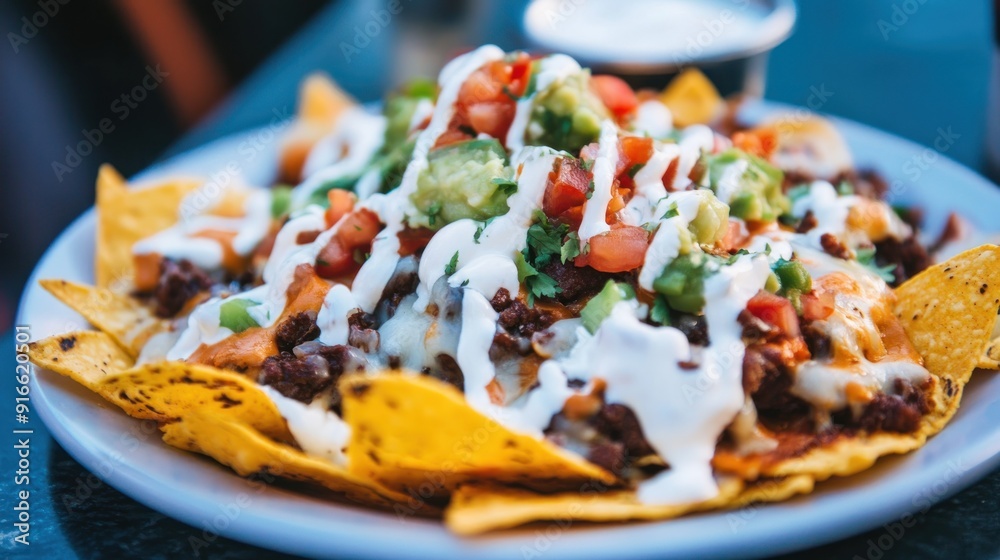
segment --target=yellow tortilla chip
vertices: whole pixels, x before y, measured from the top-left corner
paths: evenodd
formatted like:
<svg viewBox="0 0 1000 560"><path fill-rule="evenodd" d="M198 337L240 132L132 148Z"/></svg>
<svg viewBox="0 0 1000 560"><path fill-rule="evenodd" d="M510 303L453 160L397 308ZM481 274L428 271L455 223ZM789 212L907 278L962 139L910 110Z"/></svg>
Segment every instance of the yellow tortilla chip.
<svg viewBox="0 0 1000 560"><path fill-rule="evenodd" d="M998 337L989 342L985 355L980 358L977 367L983 369L1000 370L1000 337Z"/></svg>
<svg viewBox="0 0 1000 560"><path fill-rule="evenodd" d="M280 177L287 181L296 182L301 179L301 171L310 150L320 139L330 133L343 112L358 104L342 90L326 74L316 73L305 78L300 88L296 120L283 141L279 158Z"/></svg>
<svg viewBox="0 0 1000 560"><path fill-rule="evenodd" d="M361 375L344 376L340 384L345 421L351 426L351 439L348 449L350 469L357 475L384 481L388 486L426 493L440 494L467 480L479 478L536 487L568 489L578 487L581 481L598 480L609 486L617 480L613 475L576 455L529 435L517 433L470 407L462 394L452 386L430 377L386 372L377 376Z"/></svg>
<svg viewBox="0 0 1000 560"><path fill-rule="evenodd" d="M269 482L268 477L273 476L320 485L340 495L349 502L388 509L403 508L409 514L432 515L437 509L421 501L382 487L372 481L355 476L343 468L309 456L290 446L273 441L252 427L232 417L220 417L205 410L191 410L181 420L162 426L164 442L178 448L204 454L229 467L242 476L249 476L259 472L264 482Z"/></svg>
<svg viewBox="0 0 1000 560"><path fill-rule="evenodd" d="M695 68L688 68L675 77L660 95L661 102L669 108L672 114L674 125L678 127L685 127L695 124L704 124L713 121L719 114L723 106L723 100L712 83L702 72Z"/></svg>
<svg viewBox="0 0 1000 560"><path fill-rule="evenodd" d="M103 380L109 376L128 369L134 365L134 358L119 346L111 336L106 333L97 331L81 331L47 338L31 343L29 357L36 366L44 368L68 377L92 391L99 393L98 387Z"/></svg>
<svg viewBox="0 0 1000 560"><path fill-rule="evenodd" d="M178 219L178 209L183 198L204 182L197 179L177 179L141 188L128 189L123 177L109 165L105 164L100 169L97 181L97 230L95 246L95 281L97 286L123 292L130 290L134 274L132 247L138 241L173 225Z"/></svg>
<svg viewBox="0 0 1000 560"><path fill-rule="evenodd" d="M581 487L578 492L548 495L494 485L464 485L456 491L445 513L445 521L449 528L459 534L473 534L513 527L531 522L547 520L565 526L574 521L603 522L637 520L665 520L698 511L741 508L754 503L784 501L795 495L810 493L814 487L813 477L801 475L783 478L763 479L747 485L733 477L719 481L719 495L704 502L675 505L652 505L639 502L634 491L601 489L598 485ZM738 525L741 521L737 518L729 522Z"/></svg>
<svg viewBox="0 0 1000 560"><path fill-rule="evenodd" d="M284 441L293 441L285 421L271 399L255 383L236 373L203 365L180 362L163 362L155 364L149 364L105 378L98 385L98 392L108 396L129 415L138 418L166 422L182 418L193 411L241 422L272 438Z"/></svg>
<svg viewBox="0 0 1000 560"><path fill-rule="evenodd" d="M895 311L914 346L923 358L927 369L936 379L933 394L934 407L926 417L917 432L912 434L878 433L841 438L826 446L816 448L801 456L779 462L761 470L767 476L810 474L820 481L832 476L846 476L867 469L881 456L908 452L922 446L928 438L940 431L957 410L963 389L986 350L1000 304L1000 247L985 244L925 270L896 289L897 302Z"/></svg>
<svg viewBox="0 0 1000 560"><path fill-rule="evenodd" d="M169 326L168 322L155 316L134 298L116 293L109 289L93 287L62 280L45 279L40 281L40 285L63 303L79 313L93 325L102 331L107 333L133 357L138 356L142 348L152 335L165 330Z"/></svg>

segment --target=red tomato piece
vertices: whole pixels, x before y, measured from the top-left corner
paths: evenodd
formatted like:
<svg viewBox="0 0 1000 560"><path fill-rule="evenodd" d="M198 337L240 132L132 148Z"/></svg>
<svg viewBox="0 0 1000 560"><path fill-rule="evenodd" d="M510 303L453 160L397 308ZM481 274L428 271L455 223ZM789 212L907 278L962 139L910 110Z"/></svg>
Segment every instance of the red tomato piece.
<svg viewBox="0 0 1000 560"><path fill-rule="evenodd" d="M574 263L578 266L590 266L599 271L612 273L630 271L642 266L648 245L648 233L645 229L635 226L622 226L605 233L591 237L589 241L589 252L577 258Z"/></svg>
<svg viewBox="0 0 1000 560"><path fill-rule="evenodd" d="M327 194L330 205L326 212L325 216L327 227L331 227L335 224L345 215L353 209L357 197L352 192L342 189L330 189Z"/></svg>
<svg viewBox="0 0 1000 560"><path fill-rule="evenodd" d="M622 79L614 76L606 75L592 76L591 83L592 87L602 101L615 116L620 118L634 111L638 105L638 99L632 88Z"/></svg>
<svg viewBox="0 0 1000 560"><path fill-rule="evenodd" d="M631 170L635 165L647 163L653 155L654 147L652 138L628 136L621 138L619 146L619 163L617 167L617 175Z"/></svg>
<svg viewBox="0 0 1000 560"><path fill-rule="evenodd" d="M547 216L555 218L571 208L585 203L591 179L591 175L580 166L580 160L568 158L560 158L556 163L555 169L550 174L550 180L543 199L543 210Z"/></svg>
<svg viewBox="0 0 1000 560"><path fill-rule="evenodd" d="M516 111L516 104L508 98L507 100L478 102L465 108L466 119L471 127L478 133L484 133L494 138L504 140L512 122Z"/></svg>
<svg viewBox="0 0 1000 560"><path fill-rule="evenodd" d="M789 300L780 296L761 290L747 302L746 310L780 332L791 337L798 337L800 333L798 318L795 309Z"/></svg>
<svg viewBox="0 0 1000 560"><path fill-rule="evenodd" d="M814 290L812 293L802 295L800 299L803 318L808 321L823 320L830 316L834 310L835 302L834 294L831 292Z"/></svg>

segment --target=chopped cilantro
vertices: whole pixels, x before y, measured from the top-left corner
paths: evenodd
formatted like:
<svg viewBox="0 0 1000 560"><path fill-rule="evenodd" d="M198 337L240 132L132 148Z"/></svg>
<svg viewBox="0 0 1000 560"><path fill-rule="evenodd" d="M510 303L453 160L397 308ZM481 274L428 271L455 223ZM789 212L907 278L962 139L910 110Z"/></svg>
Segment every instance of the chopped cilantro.
<svg viewBox="0 0 1000 560"><path fill-rule="evenodd" d="M446 266L444 271L446 276L451 276L456 272L458 263L459 256L459 252L456 251Z"/></svg>
<svg viewBox="0 0 1000 560"><path fill-rule="evenodd" d="M630 167L627 173L630 178L634 178L635 176L645 165L644 163L636 163Z"/></svg>
<svg viewBox="0 0 1000 560"><path fill-rule="evenodd" d="M854 249L858 263L864 266L873 272L886 282L892 284L895 280L895 276L894 271L896 266L891 264L884 266L878 266L875 260L876 249L872 247Z"/></svg>
<svg viewBox="0 0 1000 560"><path fill-rule="evenodd" d="M670 310L666 298L661 294L657 294L650 312L650 319L655 323L665 326L669 326L671 322Z"/></svg>
<svg viewBox="0 0 1000 560"><path fill-rule="evenodd" d="M508 197L517 192L518 186L515 181L501 177L492 178L492 183L498 186L498 190Z"/></svg>
<svg viewBox="0 0 1000 560"><path fill-rule="evenodd" d="M588 189L586 194L586 198L587 200L591 199L596 189L596 187L595 183L593 179L591 179L588 185Z"/></svg>
<svg viewBox="0 0 1000 560"><path fill-rule="evenodd" d="M662 218L664 220L679 216L679 212L676 203L672 203Z"/></svg>
<svg viewBox="0 0 1000 560"><path fill-rule="evenodd" d="M428 220L429 225L433 227L436 223L438 214L440 214L442 207L441 203L437 201L431 203L427 210Z"/></svg>
<svg viewBox="0 0 1000 560"><path fill-rule="evenodd" d="M581 249L579 239L577 232L570 232L567 236L566 240L563 244L560 251L560 259L563 264L573 259L581 254Z"/></svg>

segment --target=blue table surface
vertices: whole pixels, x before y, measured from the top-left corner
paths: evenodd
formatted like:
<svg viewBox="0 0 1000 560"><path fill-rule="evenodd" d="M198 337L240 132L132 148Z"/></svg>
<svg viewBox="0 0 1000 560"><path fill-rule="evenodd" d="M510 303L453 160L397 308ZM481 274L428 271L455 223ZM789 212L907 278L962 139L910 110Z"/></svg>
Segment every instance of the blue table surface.
<svg viewBox="0 0 1000 560"><path fill-rule="evenodd" d="M835 93L821 110L863 121L927 144L932 143L939 127L951 126L963 136L948 155L972 167L979 166L983 147L990 14L988 2L912 2L919 7L896 29L884 33L879 21L892 21L894 1L843 0L837 3L812 3L801 7L797 34L772 54L768 85L770 98L803 105L812 88L823 86ZM3 470L0 481L3 509L0 518L0 555L12 558L104 558L111 557L182 558L190 557L239 559L282 556L221 538L195 552L190 543L203 532L160 514L126 497L85 470L55 442L35 415L26 426L15 423L12 409L5 424ZM332 4L248 79L214 115L175 145L166 155L177 153L221 136L266 123L273 109L292 108L299 79L314 68L325 68L360 99L375 99L392 81L385 73L398 46L392 40L374 41L348 63L339 46L380 2L365 0ZM899 539L883 528L783 558L973 558L1000 557L1000 470L930 509ZM17 468L12 429L32 428L30 461L30 546L16 543L17 530L13 525L16 488L13 473ZM13 332L0 336L0 360L12 375L15 361ZM487 29L481 35L508 48L519 46L519 38ZM0 386L0 398L14 409L15 385L12 376ZM483 4L495 6L499 0L486 0Z"/></svg>

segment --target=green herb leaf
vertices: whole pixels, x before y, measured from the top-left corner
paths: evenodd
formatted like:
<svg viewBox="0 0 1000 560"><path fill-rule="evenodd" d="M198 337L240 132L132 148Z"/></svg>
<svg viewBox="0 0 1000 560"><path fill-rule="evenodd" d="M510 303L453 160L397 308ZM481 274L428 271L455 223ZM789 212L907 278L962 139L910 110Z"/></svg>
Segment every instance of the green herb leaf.
<svg viewBox="0 0 1000 560"><path fill-rule="evenodd" d="M243 298L231 298L220 305L220 326L230 329L235 333L240 333L252 327L257 327L260 325L246 312L247 308L260 305L260 302Z"/></svg>
<svg viewBox="0 0 1000 560"><path fill-rule="evenodd" d="M291 207L291 196L292 188L287 186L278 186L272 189L271 215L273 219L278 219L288 214Z"/></svg>
<svg viewBox="0 0 1000 560"><path fill-rule="evenodd" d="M446 266L444 271L446 276L451 276L456 272L458 263L459 256L459 252L456 251Z"/></svg>
<svg viewBox="0 0 1000 560"><path fill-rule="evenodd" d="M639 171L646 165L643 163L636 163L631 166L627 173L630 178L634 178L638 171Z"/></svg>
<svg viewBox="0 0 1000 560"><path fill-rule="evenodd" d="M492 183L498 186L498 190L508 197L517 192L518 186L516 182L510 179L501 177L492 178Z"/></svg>
<svg viewBox="0 0 1000 560"><path fill-rule="evenodd" d="M562 246L560 252L560 259L563 264L575 258L581 254L578 232L570 232Z"/></svg>
<svg viewBox="0 0 1000 560"><path fill-rule="evenodd" d="M442 207L441 203L435 200L428 208L427 212L429 225L432 226L436 225L437 218L438 214L440 214Z"/></svg>
<svg viewBox="0 0 1000 560"><path fill-rule="evenodd" d="M671 323L671 319L670 310L666 298L661 294L657 294L650 312L650 319L655 323L665 326L669 326Z"/></svg>

